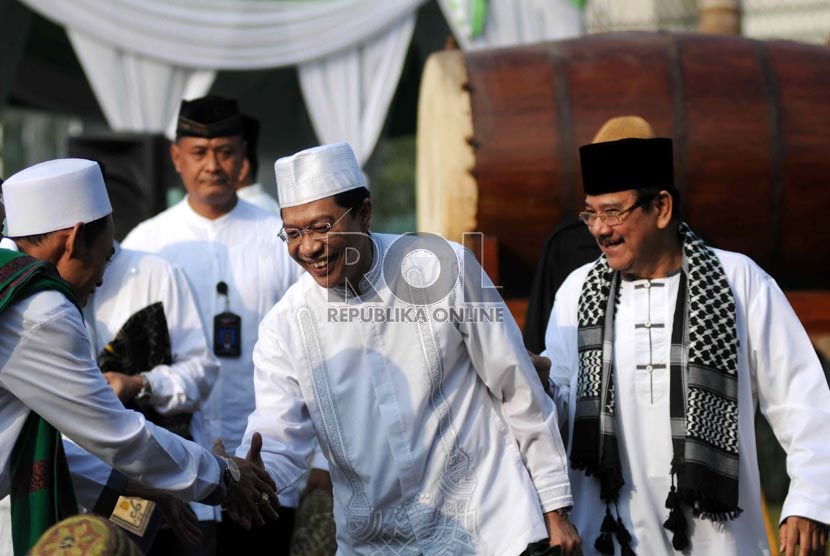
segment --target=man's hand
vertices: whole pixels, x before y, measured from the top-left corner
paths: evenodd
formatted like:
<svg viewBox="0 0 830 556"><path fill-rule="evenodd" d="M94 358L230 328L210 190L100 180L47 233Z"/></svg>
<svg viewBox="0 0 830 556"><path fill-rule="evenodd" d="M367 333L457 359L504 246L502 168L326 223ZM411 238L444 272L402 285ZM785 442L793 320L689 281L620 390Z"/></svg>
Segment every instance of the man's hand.
<svg viewBox="0 0 830 556"><path fill-rule="evenodd" d="M566 517L560 516L555 510L544 514L549 537L549 542L550 546L560 546L562 551L563 556L582 556L582 541L576 530Z"/></svg>
<svg viewBox="0 0 830 556"><path fill-rule="evenodd" d="M222 505L232 519L246 529L251 529L252 522L258 526L264 525L266 519L275 521L278 517L277 510L279 503L277 496L275 483L265 469L260 453L262 445L262 439L260 433L254 433L251 442L251 447L245 459L226 455L222 440L216 440L214 444L214 454L233 459L238 465L240 472L240 480L231 487L228 497Z"/></svg>
<svg viewBox="0 0 830 556"><path fill-rule="evenodd" d="M804 517L796 516L790 516L779 526L779 541L780 547L779 552L788 556L794 556L798 545L801 549L800 554L806 556L811 555L820 556L824 555L828 537L828 529L826 525Z"/></svg>
<svg viewBox="0 0 830 556"><path fill-rule="evenodd" d="M157 506L162 513L166 522L180 539L189 545L196 547L201 539L201 532L198 525L198 519L187 503L168 495L162 494L158 494L149 498L156 502Z"/></svg>
<svg viewBox="0 0 830 556"><path fill-rule="evenodd" d="M552 364L549 358L535 354L528 349L528 354L536 370L538 376L544 388L547 390L549 383L550 372Z"/></svg>
<svg viewBox="0 0 830 556"><path fill-rule="evenodd" d="M124 403L128 402L134 399L141 390L143 383L140 375L126 375L122 373L109 371L103 373L104 377L119 399Z"/></svg>
<svg viewBox="0 0 830 556"><path fill-rule="evenodd" d="M333 488L330 472L320 469L312 468L309 473L307 483L302 496L305 497L318 490L320 490L332 494Z"/></svg>

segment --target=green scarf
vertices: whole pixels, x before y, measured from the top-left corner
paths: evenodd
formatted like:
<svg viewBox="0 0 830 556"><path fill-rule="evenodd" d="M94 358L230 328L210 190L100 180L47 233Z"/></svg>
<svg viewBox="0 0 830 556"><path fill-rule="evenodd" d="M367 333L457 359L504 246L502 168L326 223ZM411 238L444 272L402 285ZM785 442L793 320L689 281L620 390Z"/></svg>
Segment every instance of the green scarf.
<svg viewBox="0 0 830 556"><path fill-rule="evenodd" d="M26 554L48 528L62 519L77 513L77 504L65 455L63 451L60 433L36 413L31 411L16 442L11 455L11 506L14 550L15 556ZM0 313L13 304L40 291L53 290L61 292L81 310L69 285L61 279L53 265L13 251L0 249Z"/></svg>

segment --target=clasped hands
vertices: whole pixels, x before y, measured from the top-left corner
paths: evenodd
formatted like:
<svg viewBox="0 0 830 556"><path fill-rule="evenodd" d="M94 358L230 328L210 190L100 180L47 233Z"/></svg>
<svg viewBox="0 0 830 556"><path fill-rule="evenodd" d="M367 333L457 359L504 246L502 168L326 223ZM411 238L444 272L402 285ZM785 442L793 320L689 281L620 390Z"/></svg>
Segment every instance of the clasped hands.
<svg viewBox="0 0 830 556"><path fill-rule="evenodd" d="M278 518L277 510L279 506L276 485L265 469L260 453L262 445L262 436L258 433L253 433L250 450L244 459L229 455L225 452L223 440L216 440L212 451L217 455L232 459L236 462L240 472L240 479L232 485L222 506L231 518L246 529L250 529L252 525L261 526L267 521L272 521Z"/></svg>

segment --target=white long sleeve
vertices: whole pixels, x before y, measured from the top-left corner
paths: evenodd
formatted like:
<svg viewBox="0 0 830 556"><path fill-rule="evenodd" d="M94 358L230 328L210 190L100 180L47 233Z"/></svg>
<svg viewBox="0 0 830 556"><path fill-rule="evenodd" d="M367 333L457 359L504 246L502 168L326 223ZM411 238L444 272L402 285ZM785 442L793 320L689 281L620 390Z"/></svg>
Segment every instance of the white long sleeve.
<svg viewBox="0 0 830 556"><path fill-rule="evenodd" d="M91 349L78 310L58 292L42 292L15 304L0 315L0 354L3 359L0 374L0 452L0 496L9 492L9 456L29 410L35 411L65 435L121 472L149 487L166 491L185 500L202 499L212 493L220 482L220 467L215 457L195 444L181 439L146 422L141 414L125 409L106 382L90 355Z"/></svg>

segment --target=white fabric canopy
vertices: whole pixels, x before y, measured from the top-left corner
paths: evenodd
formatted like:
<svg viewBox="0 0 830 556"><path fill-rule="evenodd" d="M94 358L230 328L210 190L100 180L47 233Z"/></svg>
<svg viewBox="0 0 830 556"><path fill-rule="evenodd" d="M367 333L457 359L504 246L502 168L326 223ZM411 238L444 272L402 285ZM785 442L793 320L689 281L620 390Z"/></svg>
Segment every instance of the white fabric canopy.
<svg viewBox="0 0 830 556"><path fill-rule="evenodd" d="M268 2L245 0L83 0L20 0L26 5L47 18L76 31L82 32L117 48L178 66L209 69L256 69L299 64L353 47L411 15L425 0L337 0L306 2Z"/></svg>
<svg viewBox="0 0 830 556"><path fill-rule="evenodd" d="M299 72L301 89L317 136L321 143L348 142L352 147L361 167L365 164L373 150L383 126L387 112L396 88L414 29L416 19L414 13L403 22L361 46L321 60L300 65Z"/></svg>
<svg viewBox="0 0 830 556"><path fill-rule="evenodd" d="M323 143L346 141L351 144L362 166L368 160L380 133L401 72L415 24L415 11L426 0L336 0L268 2L245 0L19 0L32 9L65 27L110 126L115 130L170 133L180 99L207 95L218 70L259 69L299 64L300 85L318 140ZM484 34L474 38L467 37L469 27L459 24L456 0L439 0L464 51L575 36L585 31L581 11L568 0L490 0Z"/></svg>
<svg viewBox="0 0 830 556"><path fill-rule="evenodd" d="M439 4L461 48L466 51L510 46L550 40L557 40L575 37L585 33L585 25L583 11L574 4L572 0L489 0L487 17L483 33L475 37L470 37L470 24L464 19L472 15L465 12L465 4L457 0L439 0Z"/></svg>
<svg viewBox="0 0 830 556"><path fill-rule="evenodd" d="M198 70L172 65L128 51L120 50L73 29L68 29L67 33L110 127L117 131L126 131L160 133L168 129L176 116L181 98L198 98L208 93L217 73L212 70Z"/></svg>
<svg viewBox="0 0 830 556"><path fill-rule="evenodd" d="M313 2L269 2L218 0L73 0L21 0L24 4L65 27L109 125L115 130L171 133L180 99L207 95L218 70L257 69L299 64L302 91L318 138L321 142L349 141L363 165L375 146L399 78L414 27L416 10L424 0L336 0Z"/></svg>

